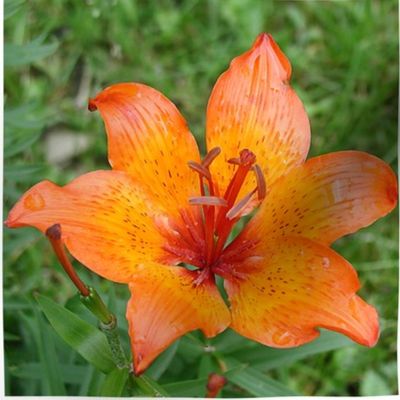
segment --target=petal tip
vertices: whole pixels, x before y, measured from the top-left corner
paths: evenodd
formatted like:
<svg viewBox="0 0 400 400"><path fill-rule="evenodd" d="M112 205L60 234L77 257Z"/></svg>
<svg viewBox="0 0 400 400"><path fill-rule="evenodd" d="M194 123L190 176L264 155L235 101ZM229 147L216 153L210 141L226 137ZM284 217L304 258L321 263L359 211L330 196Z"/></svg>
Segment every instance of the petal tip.
<svg viewBox="0 0 400 400"><path fill-rule="evenodd" d="M270 39L272 39L273 40L271 35L267 33L263 32L256 37L252 47L253 49L259 47L264 46L262 45L267 45Z"/></svg>
<svg viewBox="0 0 400 400"><path fill-rule="evenodd" d="M135 355L137 354L134 354L133 359L133 371L135 375L137 377L143 374L144 372L148 367L151 364L152 360L148 361L141 356L141 354Z"/></svg>
<svg viewBox="0 0 400 400"><path fill-rule="evenodd" d="M397 204L398 200L398 188L397 181L395 181L395 182L387 187L386 192L388 200L393 207Z"/></svg>
<svg viewBox="0 0 400 400"><path fill-rule="evenodd" d="M146 87L145 85L137 83L131 82L122 82L107 87L98 93L94 98L90 98L88 102L88 107L89 111L95 111L100 108L100 112L103 104L113 100L120 101L124 100L124 99L137 96L140 97L138 93Z"/></svg>
<svg viewBox="0 0 400 400"><path fill-rule="evenodd" d="M289 80L291 75L291 65L289 61L278 45L273 38L271 34L263 32L259 34L253 44L251 51L254 51L258 49L262 50L267 52L268 58L275 59L280 66L283 70L285 75L286 75L285 80Z"/></svg>
<svg viewBox="0 0 400 400"><path fill-rule="evenodd" d="M14 221L10 220L9 216L4 222L4 225L8 228L13 228L14 224Z"/></svg>

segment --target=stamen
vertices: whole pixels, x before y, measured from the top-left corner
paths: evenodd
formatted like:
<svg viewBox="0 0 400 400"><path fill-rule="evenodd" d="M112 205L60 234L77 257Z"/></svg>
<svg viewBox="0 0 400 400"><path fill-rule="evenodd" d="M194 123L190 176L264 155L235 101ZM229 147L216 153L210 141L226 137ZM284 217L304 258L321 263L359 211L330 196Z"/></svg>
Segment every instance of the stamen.
<svg viewBox="0 0 400 400"><path fill-rule="evenodd" d="M252 168L253 172L255 173L257 185L258 199L261 200L265 198L266 196L266 184L264 175L261 168L258 164L255 164Z"/></svg>
<svg viewBox="0 0 400 400"><path fill-rule="evenodd" d="M232 220L239 216L240 214L245 208L249 203L252 197L253 196L257 189L254 189L253 191L248 194L243 198L233 207L226 213L226 217L230 220Z"/></svg>
<svg viewBox="0 0 400 400"><path fill-rule="evenodd" d="M236 157L237 158L232 158L227 161L228 163L236 165L241 165L241 163L240 158Z"/></svg>
<svg viewBox="0 0 400 400"><path fill-rule="evenodd" d="M206 178L206 179L210 181L211 179L211 175L208 169L202 165L194 161L189 161L188 164L190 168L197 172L202 176Z"/></svg>
<svg viewBox="0 0 400 400"><path fill-rule="evenodd" d="M86 286L80 279L73 267L66 253L61 237L61 228L60 224L54 224L46 230L46 234L59 261L63 268L70 278L81 294L86 297L90 295L90 291Z"/></svg>
<svg viewBox="0 0 400 400"><path fill-rule="evenodd" d="M188 202L192 205L200 205L213 206L217 206L226 207L227 203L225 199L215 196L201 196L197 197L190 197Z"/></svg>
<svg viewBox="0 0 400 400"><path fill-rule="evenodd" d="M202 163L203 167L208 168L216 157L221 153L221 149L220 147L216 147L214 148L208 152L202 161Z"/></svg>

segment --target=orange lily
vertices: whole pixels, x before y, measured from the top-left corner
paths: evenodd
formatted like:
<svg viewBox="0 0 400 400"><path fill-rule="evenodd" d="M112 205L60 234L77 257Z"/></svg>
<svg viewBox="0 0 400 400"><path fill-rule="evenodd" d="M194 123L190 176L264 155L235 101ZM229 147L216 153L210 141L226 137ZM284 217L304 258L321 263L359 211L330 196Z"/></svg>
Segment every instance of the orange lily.
<svg viewBox="0 0 400 400"><path fill-rule="evenodd" d="M362 152L348 151L327 154L305 161L310 146L310 125L303 105L289 84L291 65L270 35L260 34L250 50L233 60L229 68L218 80L212 92L207 109L207 155L201 161L197 145L182 116L171 102L156 90L136 82L112 85L89 101L89 110L99 110L105 123L111 170L87 173L62 188L45 180L26 192L11 211L6 222L8 227L34 226L43 232L55 223L62 225L63 240L73 256L93 271L110 280L129 284L131 296L127 309L135 372L140 373L171 343L186 332L200 328L209 338L229 327L246 337L272 347L293 347L309 342L319 335L318 326L343 333L360 344L372 347L378 339L379 329L377 311L356 295L360 285L355 271L349 263L329 247L333 241L370 224L391 211L397 203L397 179L389 166L374 156ZM258 206L258 213L229 245L228 238L237 221ZM222 276L229 299L229 309L215 285L215 275ZM188 270L184 263L197 267Z"/></svg>

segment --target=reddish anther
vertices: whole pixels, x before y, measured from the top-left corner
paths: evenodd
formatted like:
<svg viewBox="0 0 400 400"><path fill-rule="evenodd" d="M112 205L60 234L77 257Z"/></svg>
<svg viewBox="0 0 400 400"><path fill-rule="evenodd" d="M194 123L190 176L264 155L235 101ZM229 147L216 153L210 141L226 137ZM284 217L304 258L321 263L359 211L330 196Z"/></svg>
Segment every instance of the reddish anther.
<svg viewBox="0 0 400 400"><path fill-rule="evenodd" d="M192 205L198 205L215 206L226 207L227 203L225 199L219 197L213 196L201 196L197 197L193 197L189 198L189 203Z"/></svg>
<svg viewBox="0 0 400 400"><path fill-rule="evenodd" d="M266 185L265 178L260 166L256 164L251 168L254 172L256 177L257 187L258 199L261 200L265 198L267 190L266 189Z"/></svg>
<svg viewBox="0 0 400 400"><path fill-rule="evenodd" d="M209 180L211 180L211 175L208 169L201 164L198 163L194 161L189 161L188 163L189 167L200 174L200 176L202 176Z"/></svg>
<svg viewBox="0 0 400 400"><path fill-rule="evenodd" d="M253 191L248 194L226 213L226 217L230 220L232 220L238 217L240 217L241 212L244 210L251 200L253 195L256 191L258 189L254 189Z"/></svg>
<svg viewBox="0 0 400 400"><path fill-rule="evenodd" d="M236 157L234 158L230 158L227 162L234 165L240 165L241 163L240 158Z"/></svg>
<svg viewBox="0 0 400 400"><path fill-rule="evenodd" d="M206 168L208 168L216 157L220 154L221 150L219 147L216 147L214 148L208 152L202 161L202 165Z"/></svg>

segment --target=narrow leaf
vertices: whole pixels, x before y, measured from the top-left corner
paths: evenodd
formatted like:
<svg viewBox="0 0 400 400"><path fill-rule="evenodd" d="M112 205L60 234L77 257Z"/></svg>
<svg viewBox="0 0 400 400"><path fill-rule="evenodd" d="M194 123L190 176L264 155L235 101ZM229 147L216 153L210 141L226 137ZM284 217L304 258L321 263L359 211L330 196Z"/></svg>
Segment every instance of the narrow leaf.
<svg viewBox="0 0 400 400"><path fill-rule="evenodd" d="M151 378L157 381L163 374L167 369L175 355L179 345L179 340L168 347L168 349L162 353L148 369L146 375Z"/></svg>
<svg viewBox="0 0 400 400"><path fill-rule="evenodd" d="M294 362L316 354L325 352L351 345L352 343L349 339L344 336L334 332L326 331L321 331L320 337L311 343L296 348L288 349L276 349L258 345L257 347L250 349L245 349L234 352L232 356L244 363L248 363L252 365L252 367L265 371L288 365Z"/></svg>
<svg viewBox="0 0 400 400"><path fill-rule="evenodd" d="M18 45L7 43L4 44L4 67L13 67L26 65L44 58L52 54L58 48L58 43L54 42L49 44L41 44L38 39L33 41L22 45Z"/></svg>
<svg viewBox="0 0 400 400"><path fill-rule="evenodd" d="M207 378L201 378L203 379L188 380L180 382L164 384L163 388L168 391L169 394L174 397L204 397L206 392Z"/></svg>
<svg viewBox="0 0 400 400"><path fill-rule="evenodd" d="M169 396L169 394L165 389L165 388L161 386L154 381L146 375L141 375L143 376L137 377L134 379L135 387L136 385L139 390L139 394L148 396L153 397L162 397Z"/></svg>
<svg viewBox="0 0 400 400"><path fill-rule="evenodd" d="M283 384L268 377L263 373L254 368L253 368L241 363L233 358L229 358L225 360L229 368L243 366L231 371L227 371L225 374L229 382L233 383L250 393L252 395L258 397L290 396L296 396L296 393L289 389Z"/></svg>
<svg viewBox="0 0 400 400"><path fill-rule="evenodd" d="M26 0L5 0L4 5L4 19L6 19L10 17L18 11L25 1Z"/></svg>
<svg viewBox="0 0 400 400"><path fill-rule="evenodd" d="M4 167L4 179L11 181L22 182L30 179L36 174L43 173L45 166L43 165L12 165Z"/></svg>
<svg viewBox="0 0 400 400"><path fill-rule="evenodd" d="M129 377L129 372L127 368L121 369L116 368L110 372L105 379L101 388L100 395L106 397L120 397L124 390L126 384Z"/></svg>
<svg viewBox="0 0 400 400"><path fill-rule="evenodd" d="M112 358L111 352L105 337L99 330L78 317L74 314L63 307L57 304L50 299L41 295L37 295L36 298L40 307L55 330L59 335L63 339L72 347L84 358L100 370L105 373L109 372L115 368Z"/></svg>

